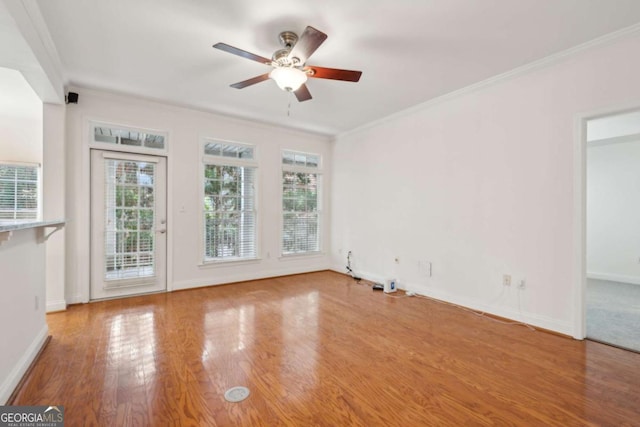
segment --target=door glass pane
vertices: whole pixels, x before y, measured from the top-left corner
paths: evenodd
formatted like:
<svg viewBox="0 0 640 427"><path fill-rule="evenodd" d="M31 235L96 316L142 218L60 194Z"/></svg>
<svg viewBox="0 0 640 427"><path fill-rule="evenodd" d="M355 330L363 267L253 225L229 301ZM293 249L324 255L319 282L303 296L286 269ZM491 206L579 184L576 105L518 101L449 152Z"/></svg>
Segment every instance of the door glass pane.
<svg viewBox="0 0 640 427"><path fill-rule="evenodd" d="M106 159L105 164L105 273L105 281L111 281L155 276L155 262L154 243L155 206L154 202L156 165L154 163Z"/></svg>

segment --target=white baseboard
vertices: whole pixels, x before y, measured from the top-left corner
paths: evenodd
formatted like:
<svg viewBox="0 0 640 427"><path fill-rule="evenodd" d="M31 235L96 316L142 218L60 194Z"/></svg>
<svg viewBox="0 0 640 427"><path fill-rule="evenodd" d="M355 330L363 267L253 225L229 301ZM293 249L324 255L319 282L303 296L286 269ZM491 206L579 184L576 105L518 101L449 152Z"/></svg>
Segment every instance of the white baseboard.
<svg viewBox="0 0 640 427"><path fill-rule="evenodd" d="M374 274L373 273L357 271L358 272L354 272L354 275L368 281L383 284L386 280L391 279L396 279L397 283L398 289L406 290L401 281L399 281L397 277L389 276L385 276L385 277ZM343 274L349 274L343 266L342 268L333 266L331 269L332 271Z"/></svg>
<svg viewBox="0 0 640 427"><path fill-rule="evenodd" d="M67 304L65 300L57 300L53 301L47 301L46 308L46 312L48 313L66 310Z"/></svg>
<svg viewBox="0 0 640 427"><path fill-rule="evenodd" d="M48 333L48 326L45 324L41 330L34 339L25 352L11 371L8 376L0 386L0 404L5 405L13 392L19 383L29 367L36 357L47 339Z"/></svg>
<svg viewBox="0 0 640 427"><path fill-rule="evenodd" d="M587 279L593 279L609 281L625 283L640 285L640 277L636 276L629 276L616 274L593 272L587 272Z"/></svg>
<svg viewBox="0 0 640 427"><path fill-rule="evenodd" d="M521 312L512 308L495 306L488 305L477 301L472 301L465 298L456 296L443 292L432 291L408 287L417 294L443 301L474 310L497 316L507 319L552 331L569 336L574 336L573 324L569 321L562 321L544 316L535 313Z"/></svg>
<svg viewBox="0 0 640 427"><path fill-rule="evenodd" d="M296 268L280 269L272 271L263 272L259 274L254 273L245 273L230 275L225 275L219 278L208 278L185 281L176 281L172 283L172 291L226 284L245 281L265 279L267 278L308 273L329 269L327 268Z"/></svg>
<svg viewBox="0 0 640 427"><path fill-rule="evenodd" d="M423 286L413 286L398 279L398 288L402 290L409 290L415 292L416 294L479 311L511 320L528 324L532 326L542 328L570 336L574 336L573 324L569 321L562 321L533 313L520 312L516 310L506 307L492 306L437 290L427 289ZM394 277L384 277L377 275L359 271L357 275L363 279L375 282L384 283L385 280ZM344 270L335 267L331 270L344 274Z"/></svg>
<svg viewBox="0 0 640 427"><path fill-rule="evenodd" d="M79 304L84 302L81 296L79 295L75 295L70 297L69 297L66 299L67 305L78 304Z"/></svg>

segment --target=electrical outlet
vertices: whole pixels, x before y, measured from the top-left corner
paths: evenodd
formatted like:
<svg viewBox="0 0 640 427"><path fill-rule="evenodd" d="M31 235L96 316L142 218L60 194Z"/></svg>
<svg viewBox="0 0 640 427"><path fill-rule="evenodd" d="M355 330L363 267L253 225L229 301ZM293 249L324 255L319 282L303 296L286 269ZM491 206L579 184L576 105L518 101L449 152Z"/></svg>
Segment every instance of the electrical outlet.
<svg viewBox="0 0 640 427"><path fill-rule="evenodd" d="M432 275L432 263L428 261L425 264L425 269L427 277L431 277Z"/></svg>
<svg viewBox="0 0 640 427"><path fill-rule="evenodd" d="M503 276L503 286L511 286L511 275L505 274Z"/></svg>
<svg viewBox="0 0 640 427"><path fill-rule="evenodd" d="M518 289L521 290L525 290L526 288L526 283L525 279L521 279L518 283Z"/></svg>

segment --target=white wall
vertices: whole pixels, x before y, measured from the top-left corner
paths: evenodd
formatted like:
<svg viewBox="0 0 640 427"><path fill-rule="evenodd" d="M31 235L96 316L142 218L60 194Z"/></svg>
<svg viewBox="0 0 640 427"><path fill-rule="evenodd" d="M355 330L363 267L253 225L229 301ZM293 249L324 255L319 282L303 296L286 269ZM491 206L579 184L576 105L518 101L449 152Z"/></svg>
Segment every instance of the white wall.
<svg viewBox="0 0 640 427"><path fill-rule="evenodd" d="M291 149L322 154L324 161L325 211L330 212L329 196L331 189L331 144L327 138L280 128L130 97L77 88L73 90L79 93L79 105L68 105L66 115L67 155L67 195L66 212L69 222L66 227L67 253L67 303L87 301L89 278L89 121L93 120L167 132L169 136L168 171L168 218L169 288L174 290L222 283L325 269L330 267L329 244L329 214L326 218L323 239L326 254L316 256L280 258L280 198L281 174L280 153L282 149ZM200 246L200 209L202 198L200 194L200 144L203 136L253 144L259 147L259 208L260 234L259 239L261 259L255 262L228 264L212 266L200 266L202 258ZM282 121L288 118L283 114Z"/></svg>
<svg viewBox="0 0 640 427"><path fill-rule="evenodd" d="M59 161L64 159L64 106L51 104L44 105L19 71L0 67L0 153L0 161L42 164L41 173L41 209L43 220L64 220L64 197L65 175L64 162ZM46 263L47 300L46 305L48 311L63 310L66 306L64 299L64 231L60 230L48 240ZM47 158L46 164L42 159Z"/></svg>
<svg viewBox="0 0 640 427"><path fill-rule="evenodd" d="M42 108L42 103L20 72L12 69L0 68L0 118L0 161L36 163L42 163L42 131L43 127Z"/></svg>
<svg viewBox="0 0 640 427"><path fill-rule="evenodd" d="M588 277L640 284L640 139L634 142L618 143L589 147L587 155L587 268Z"/></svg>
<svg viewBox="0 0 640 427"><path fill-rule="evenodd" d="M66 220L65 203L65 175L65 105L47 104L43 108L43 151L44 159L42 172L43 196L43 220ZM48 312L58 311L66 309L65 290L65 235L66 231L63 227L48 238L46 246L46 284L47 296L46 307Z"/></svg>
<svg viewBox="0 0 640 427"><path fill-rule="evenodd" d="M44 245L36 243L36 229L15 231L9 240L0 244L0 334L2 341L0 356L0 405L5 403L46 339L48 330L45 319L45 270ZM42 164L42 132L43 126L42 103L19 71L0 67L0 161Z"/></svg>
<svg viewBox="0 0 640 427"><path fill-rule="evenodd" d="M47 337L48 329L45 318L45 297L44 244L37 244L38 233L36 229L16 230L9 240L0 244L0 291L3 295L0 299L0 334L2 341L0 356L0 404L5 404Z"/></svg>
<svg viewBox="0 0 640 427"><path fill-rule="evenodd" d="M580 189L575 187L575 125L578 114L640 102L640 85L636 84L640 69L640 37L636 34L604 45L596 46L542 67L431 103L337 138L334 149L332 254L334 268L343 272L347 250L353 250L356 272L370 278L397 277L401 286L421 293L576 336L580 335L575 320L580 278L574 273L575 249L574 199L578 200ZM512 274L514 285L508 288L502 286L502 274ZM428 278L420 263L433 262L433 276ZM525 278L526 290L518 291L514 283Z"/></svg>

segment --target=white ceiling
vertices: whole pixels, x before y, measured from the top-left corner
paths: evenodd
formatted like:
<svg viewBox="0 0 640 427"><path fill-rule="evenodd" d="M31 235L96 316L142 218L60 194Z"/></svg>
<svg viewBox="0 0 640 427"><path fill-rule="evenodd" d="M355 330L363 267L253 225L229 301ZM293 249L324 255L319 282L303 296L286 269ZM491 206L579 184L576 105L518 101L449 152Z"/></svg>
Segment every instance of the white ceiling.
<svg viewBox="0 0 640 427"><path fill-rule="evenodd" d="M329 135L344 132L431 99L640 22L640 0L349 0L273 0L37 0L61 59L66 79L74 86L111 90ZM267 72L269 67L211 48L214 43L223 42L268 58L279 46L277 36L282 30L292 30L300 34L308 24L330 36L307 63L319 66L363 70L363 75L359 83L312 79L307 84L314 98L301 104L293 98L289 117L287 111L290 95L280 90L271 80L240 90L229 88L230 84Z"/></svg>

